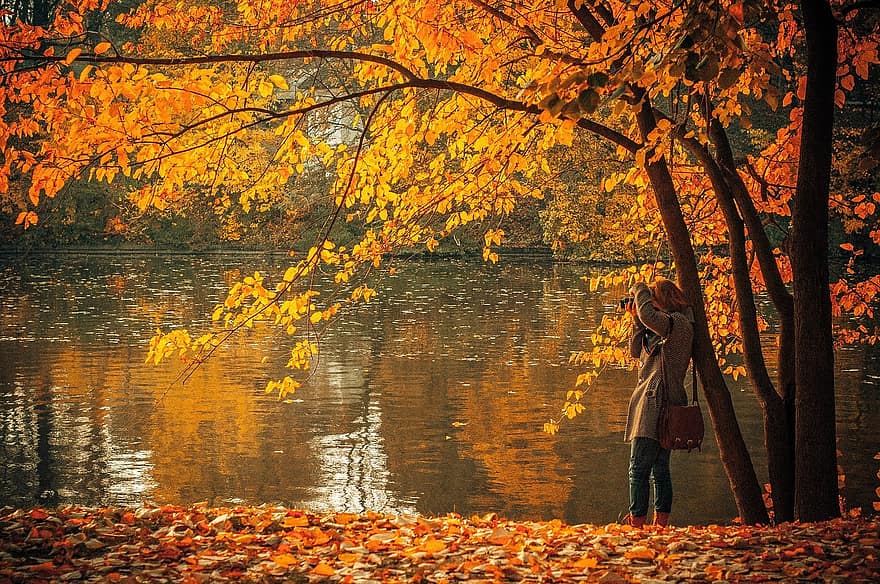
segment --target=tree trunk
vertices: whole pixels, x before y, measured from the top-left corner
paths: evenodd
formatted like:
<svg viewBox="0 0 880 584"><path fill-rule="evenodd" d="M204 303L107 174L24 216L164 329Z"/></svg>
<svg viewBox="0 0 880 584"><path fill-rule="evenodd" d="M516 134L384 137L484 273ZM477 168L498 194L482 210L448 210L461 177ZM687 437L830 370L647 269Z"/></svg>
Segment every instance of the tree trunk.
<svg viewBox="0 0 880 584"><path fill-rule="evenodd" d="M713 351L706 318L703 295L696 264L696 259L671 176L663 158L655 162L647 164L646 168L670 244L680 284L694 310L694 361L700 375L721 457L741 519L748 524L769 523L768 517L752 462L738 424L731 399ZM654 114L646 95L640 95L642 106L637 115L640 132L645 139L656 126Z"/></svg>
<svg viewBox="0 0 880 584"><path fill-rule="evenodd" d="M797 517L802 521L817 521L836 517L840 514L837 481L833 340L828 268L828 207L837 60L837 25L828 1L805 0L801 2L807 43L807 77L796 193L792 202L792 225L790 255L792 265L795 327L796 435L796 474L795 505Z"/></svg>
<svg viewBox="0 0 880 584"><path fill-rule="evenodd" d="M779 457L768 452L768 463L773 490L772 495L776 523L794 520L795 462L795 415L794 406L796 393L795 374L794 305L792 297L784 285L770 245L759 216L749 193L737 171L732 167L724 169L728 184L732 187L735 200L744 220L764 277L765 285L777 311L779 331L777 337L777 370L776 391L781 398L782 411L777 411L775 404L764 411L765 418L772 417L779 426L774 429L775 440L782 451ZM769 438L765 431L765 440Z"/></svg>
<svg viewBox="0 0 880 584"><path fill-rule="evenodd" d="M766 365L757 322L757 309L751 284L746 248L745 227L734 199L730 175L722 170L722 166L699 141L681 135L681 143L701 164L712 184L715 197L724 216L728 231L729 251L737 303L737 315L742 335L744 360L754 392L762 408L764 436L764 445L767 455L767 465L776 522L792 521L793 517L794 462L790 446L793 442L793 433L790 433L783 400L774 387Z"/></svg>

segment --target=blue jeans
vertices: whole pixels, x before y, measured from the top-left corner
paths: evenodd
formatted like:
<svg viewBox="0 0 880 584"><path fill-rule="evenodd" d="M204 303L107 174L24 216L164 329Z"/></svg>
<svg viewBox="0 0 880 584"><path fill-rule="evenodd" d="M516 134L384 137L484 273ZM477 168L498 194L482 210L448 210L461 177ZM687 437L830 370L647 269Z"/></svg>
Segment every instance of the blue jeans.
<svg viewBox="0 0 880 584"><path fill-rule="evenodd" d="M671 509L673 493L670 469L670 450L663 449L658 441L650 438L638 437L632 441L629 471L630 489L630 513L635 517L642 517L648 514L650 487L649 480L653 474L655 496L655 512L669 513Z"/></svg>

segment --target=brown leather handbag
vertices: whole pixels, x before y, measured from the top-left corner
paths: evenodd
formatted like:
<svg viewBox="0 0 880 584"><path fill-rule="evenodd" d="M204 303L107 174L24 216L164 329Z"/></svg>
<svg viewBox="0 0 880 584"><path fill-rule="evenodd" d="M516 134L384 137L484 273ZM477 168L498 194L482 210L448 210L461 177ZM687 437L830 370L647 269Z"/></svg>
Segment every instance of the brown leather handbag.
<svg viewBox="0 0 880 584"><path fill-rule="evenodd" d="M657 395L660 399L660 411L658 423L658 437L662 447L669 450L685 450L689 452L694 449L701 450L701 446L704 436L704 423L698 400L698 387L695 367L693 363L693 396L691 404L683 406L670 405L669 400L664 353L661 346L660 354L661 364L661 380Z"/></svg>

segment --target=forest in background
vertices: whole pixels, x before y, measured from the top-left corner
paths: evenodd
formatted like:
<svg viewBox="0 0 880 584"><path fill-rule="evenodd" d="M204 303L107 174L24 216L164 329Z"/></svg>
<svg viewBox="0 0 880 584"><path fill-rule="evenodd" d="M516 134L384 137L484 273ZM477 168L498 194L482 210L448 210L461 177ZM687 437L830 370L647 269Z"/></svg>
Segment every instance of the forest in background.
<svg viewBox="0 0 880 584"><path fill-rule="evenodd" d="M19 207L3 200L0 228L0 252L68 250L116 251L274 251L307 250L317 236L323 219L331 211L327 203L330 181L317 172L308 181L266 204L246 210L236 206L205 207L199 196L162 209L151 207L141 211L130 195L136 186L132 181L111 184L81 180L70 183L53 198L44 199L39 223L26 230L16 223ZM622 250L614 228L619 213L634 203L633 189L618 191L614 209L604 209L608 202L601 197L605 167L591 172L576 168L566 148L559 147L562 164L556 171L561 188L547 189L543 200L526 200L504 219L506 234L502 249L552 254L557 259L609 262L652 259L658 250L636 244ZM836 128L833 186L843 192L851 190L880 190L880 176L875 172L865 173L862 161L880 132L880 82L865 82L840 116ZM869 271L880 258L880 248L864 233L847 233L853 209L837 209L841 212L832 216L830 250L839 263L848 261L849 253L839 249L845 242L865 251L861 268ZM480 255L483 246L481 228L471 225L459 232L456 238L440 242L437 254ZM740 133L738 142L747 146L750 135L770 135L778 130L778 121L766 107L763 116L755 116L755 128ZM343 224L337 227L341 239L353 239L364 225Z"/></svg>

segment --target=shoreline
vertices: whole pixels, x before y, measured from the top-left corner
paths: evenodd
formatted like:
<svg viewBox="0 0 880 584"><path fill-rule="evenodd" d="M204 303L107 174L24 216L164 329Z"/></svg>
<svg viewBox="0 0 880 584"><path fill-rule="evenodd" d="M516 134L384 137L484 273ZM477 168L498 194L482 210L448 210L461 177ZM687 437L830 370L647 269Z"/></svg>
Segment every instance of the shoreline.
<svg viewBox="0 0 880 584"><path fill-rule="evenodd" d="M339 513L316 514L277 506L215 508L198 505L186 507L167 505L159 507L127 507L0 508L0 582L318 582L450 582L474 579L478 581L561 582L593 581L614 584L637 580L708 581L783 581L815 579L830 582L863 582L880 580L880 542L878 517L853 516L812 524L794 523L771 527L709 525L637 529L622 525L568 525L556 520L540 522L510 521L493 514L466 519L454 514L442 517Z"/></svg>

